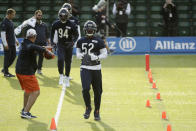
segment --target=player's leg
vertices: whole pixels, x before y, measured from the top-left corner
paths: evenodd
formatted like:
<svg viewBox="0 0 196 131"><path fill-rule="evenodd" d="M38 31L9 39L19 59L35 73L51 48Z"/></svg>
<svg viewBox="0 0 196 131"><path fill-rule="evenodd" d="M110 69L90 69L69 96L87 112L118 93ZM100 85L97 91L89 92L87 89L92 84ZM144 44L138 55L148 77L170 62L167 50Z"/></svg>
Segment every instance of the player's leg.
<svg viewBox="0 0 196 131"><path fill-rule="evenodd" d="M57 61L58 65L58 71L60 75L59 80L59 85L62 85L63 84L63 80L64 76L63 76L64 62L64 48L59 46L57 50L58 62Z"/></svg>
<svg viewBox="0 0 196 131"><path fill-rule="evenodd" d="M92 85L94 93L94 101L95 107L94 114L95 120L100 120L100 106L101 102L102 88L102 77L101 70L94 70L92 76L93 76L92 79Z"/></svg>
<svg viewBox="0 0 196 131"><path fill-rule="evenodd" d="M8 67L10 67L13 63L16 57L16 47L15 46L11 46L10 49L11 53Z"/></svg>
<svg viewBox="0 0 196 131"><path fill-rule="evenodd" d="M116 36L119 37L123 34L120 33L122 32L121 28L121 24L117 23L116 24Z"/></svg>
<svg viewBox="0 0 196 131"><path fill-rule="evenodd" d="M24 99L23 110L22 110L23 112L25 107L26 107L30 94L25 92L24 93Z"/></svg>
<svg viewBox="0 0 196 131"><path fill-rule="evenodd" d="M128 23L124 23L122 24L121 25L122 37L126 37L127 35L127 27Z"/></svg>
<svg viewBox="0 0 196 131"><path fill-rule="evenodd" d="M90 117L91 109L92 111L91 104L91 100L89 90L90 90L91 78L92 80L91 75L91 71L86 69L82 69L82 67L80 73L82 85L82 90L83 98L85 103L86 109L84 114L84 118L87 119Z"/></svg>
<svg viewBox="0 0 196 131"><path fill-rule="evenodd" d="M13 77L15 76L9 73L9 68L8 70L11 56L11 49L8 50L4 50L4 67L2 71L3 73L4 71L4 76L7 77Z"/></svg>
<svg viewBox="0 0 196 131"><path fill-rule="evenodd" d="M35 91L31 93L29 93L29 97L25 107L24 110L24 112L29 112L32 107L34 104L36 100L40 93L40 90L36 91Z"/></svg>
<svg viewBox="0 0 196 131"><path fill-rule="evenodd" d="M65 56L65 78L66 86L69 87L70 85L70 81L69 77L71 69L72 58L72 54L73 48L68 48L70 49L66 49Z"/></svg>
<svg viewBox="0 0 196 131"><path fill-rule="evenodd" d="M43 61L44 55L43 57L43 53L39 53L38 56L38 68L37 72L38 74L42 74L41 70L42 70Z"/></svg>
<svg viewBox="0 0 196 131"><path fill-rule="evenodd" d="M16 57L16 47L14 46L10 46L9 48L10 52L9 55L9 59L8 61L7 59L8 63L7 67L9 68L13 63ZM12 74L8 72L9 76L9 77L13 77L16 75L12 75Z"/></svg>
<svg viewBox="0 0 196 131"><path fill-rule="evenodd" d="M17 74L17 78L19 79L22 89L25 90L24 97L24 107L21 113L21 118L28 118L28 119L32 118L36 118L36 116L31 115L30 111L36 100L40 93L40 90L38 82L35 76L36 75L31 75L29 76L25 75L21 75Z"/></svg>

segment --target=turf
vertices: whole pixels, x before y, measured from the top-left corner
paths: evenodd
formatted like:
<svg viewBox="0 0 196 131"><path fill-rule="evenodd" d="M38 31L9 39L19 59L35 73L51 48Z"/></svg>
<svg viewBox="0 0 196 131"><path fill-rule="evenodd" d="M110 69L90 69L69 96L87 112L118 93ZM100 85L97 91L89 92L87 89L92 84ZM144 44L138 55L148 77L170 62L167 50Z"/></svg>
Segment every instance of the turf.
<svg viewBox="0 0 196 131"><path fill-rule="evenodd" d="M79 66L81 62L74 57L72 66L71 75L74 78L71 82L71 87L67 88L60 117L58 124L58 130L61 131L118 131L166 131L167 124L171 124L172 128L172 131L196 131L196 125L196 66L195 55L174 55L170 56L166 55L162 56L151 56L151 63L152 75L157 85L157 89L152 89L147 78L147 73L145 70L145 57L142 55L138 55L134 56L110 56L102 62L103 90L101 110L101 122L94 121L93 112L88 120L84 120L82 116L84 112L84 104L81 92L80 71ZM7 79L0 73L0 131L45 131L49 130L51 119L55 114L61 92L61 87L57 85L58 83L58 76L56 60L45 61L43 71L44 75L42 76L37 75L41 90L41 94L31 111L33 114L38 116L38 118L31 120L24 120L19 117L19 113L22 108L23 96L18 80L15 78ZM161 115L162 111L166 111L168 120L162 120ZM152 108L146 108L145 105L148 98L151 103ZM156 93L160 92L162 100L160 101L156 100ZM3 57L0 55L0 68L2 68ZM10 69L10 73L14 73L14 64ZM93 93L91 89L92 104L93 106Z"/></svg>

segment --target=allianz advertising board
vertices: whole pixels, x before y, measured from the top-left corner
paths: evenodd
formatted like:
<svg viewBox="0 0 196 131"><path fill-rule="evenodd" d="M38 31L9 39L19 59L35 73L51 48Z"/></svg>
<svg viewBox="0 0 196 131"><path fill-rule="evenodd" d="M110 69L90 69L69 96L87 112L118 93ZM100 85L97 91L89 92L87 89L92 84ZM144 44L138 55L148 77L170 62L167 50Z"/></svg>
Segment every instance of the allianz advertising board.
<svg viewBox="0 0 196 131"><path fill-rule="evenodd" d="M196 53L196 37L151 37L150 40L150 52L153 53Z"/></svg>
<svg viewBox="0 0 196 131"><path fill-rule="evenodd" d="M149 37L124 37L120 38L114 37L108 37L107 40L108 45L110 49L114 50L114 54L135 54L139 53L140 54L149 53L150 49Z"/></svg>
<svg viewBox="0 0 196 131"><path fill-rule="evenodd" d="M106 40L107 43L110 49L114 50L114 53L112 54L144 54L148 53L157 54L166 54L171 53L175 54L180 53L186 53L184 54L191 53L196 53L196 37L120 37L108 37ZM0 40L0 54L3 54L3 47L1 39ZM18 38L19 42L21 43L23 39L22 38ZM17 47L17 54L18 52L20 47ZM73 54L75 54L75 49L74 47Z"/></svg>

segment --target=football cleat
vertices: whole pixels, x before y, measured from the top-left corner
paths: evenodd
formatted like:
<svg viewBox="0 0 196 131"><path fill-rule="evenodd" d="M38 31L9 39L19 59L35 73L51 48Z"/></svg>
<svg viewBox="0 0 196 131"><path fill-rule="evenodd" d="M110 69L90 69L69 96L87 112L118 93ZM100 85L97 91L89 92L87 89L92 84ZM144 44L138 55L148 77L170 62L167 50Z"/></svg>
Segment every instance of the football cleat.
<svg viewBox="0 0 196 131"><path fill-rule="evenodd" d="M65 77L65 83L66 87L70 87L70 78L66 76Z"/></svg>
<svg viewBox="0 0 196 131"><path fill-rule="evenodd" d="M38 117L34 116L29 112L24 112L24 110L21 114L21 118L28 119L36 118Z"/></svg>
<svg viewBox="0 0 196 131"><path fill-rule="evenodd" d="M4 77L15 77L15 75L13 75L10 73L4 73Z"/></svg>
<svg viewBox="0 0 196 131"><path fill-rule="evenodd" d="M64 76L62 75L60 75L59 80L59 85L63 85Z"/></svg>
<svg viewBox="0 0 196 131"><path fill-rule="evenodd" d="M44 74L42 72L39 68L37 71L37 74L42 75Z"/></svg>
<svg viewBox="0 0 196 131"><path fill-rule="evenodd" d="M90 115L92 108L90 107L88 108L87 106L85 112L83 116L84 116L84 119L88 119L90 116Z"/></svg>
<svg viewBox="0 0 196 131"><path fill-rule="evenodd" d="M94 120L98 121L101 120L100 115L98 110L96 111L94 111Z"/></svg>

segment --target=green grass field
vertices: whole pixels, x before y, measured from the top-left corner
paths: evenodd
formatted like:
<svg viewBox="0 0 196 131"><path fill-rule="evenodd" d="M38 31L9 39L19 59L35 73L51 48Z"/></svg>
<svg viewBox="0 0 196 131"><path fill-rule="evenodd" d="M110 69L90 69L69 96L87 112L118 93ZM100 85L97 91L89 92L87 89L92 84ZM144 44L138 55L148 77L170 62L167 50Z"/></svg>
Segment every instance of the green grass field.
<svg viewBox="0 0 196 131"><path fill-rule="evenodd" d="M58 131L145 131L166 131L169 123L172 127L172 131L196 131L196 57L195 55L151 56L151 66L153 78L155 79L158 89L152 89L145 70L145 57L142 55L137 55L135 56L110 56L102 62L103 88L101 111L101 116L102 120L98 122L94 121L93 112L88 120L83 120L84 104L81 92L80 71L79 66L81 62L74 57L72 66L71 75L74 79L71 83L71 87L67 88L58 124ZM42 76L37 75L41 89L41 93L37 101L31 111L33 114L38 116L38 118L30 120L25 120L20 118L20 110L22 109L23 97L23 91L21 91L19 83L16 78L4 78L2 73L0 76L0 131L48 131L50 126L51 118L55 116L56 111L61 91L61 87L57 85L58 83L58 76L56 60L46 61L45 59L43 71L44 75ZM166 111L168 120L162 120L161 115L162 111ZM160 91L162 101L156 100L156 93ZM152 108L145 107L147 98L150 100ZM0 55L0 68L2 68L3 61L3 57ZM10 73L14 73L14 64L10 69ZM91 89L92 99L93 97L93 93Z"/></svg>

